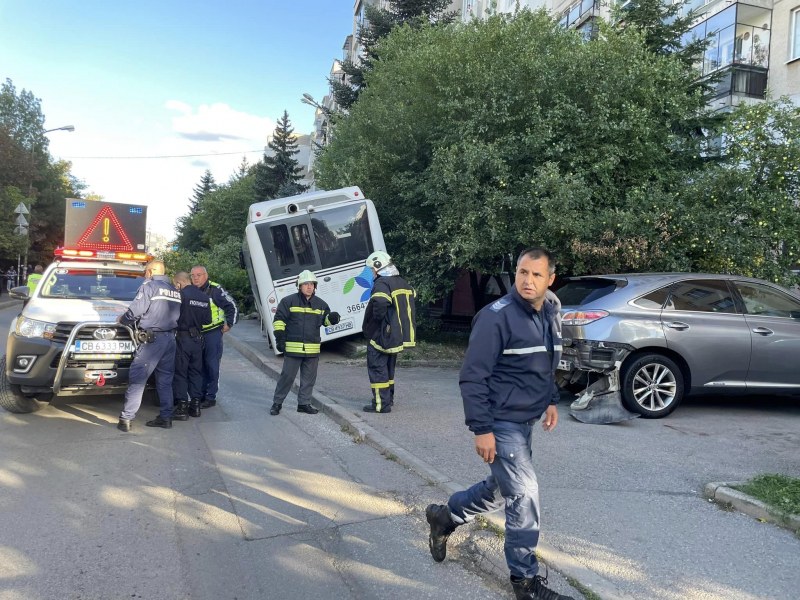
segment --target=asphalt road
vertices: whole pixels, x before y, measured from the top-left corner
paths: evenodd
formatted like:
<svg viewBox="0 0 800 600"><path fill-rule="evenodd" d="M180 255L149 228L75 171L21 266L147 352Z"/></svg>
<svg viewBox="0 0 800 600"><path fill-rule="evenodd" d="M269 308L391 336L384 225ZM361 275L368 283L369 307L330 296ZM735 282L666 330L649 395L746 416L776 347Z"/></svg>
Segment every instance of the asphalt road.
<svg viewBox="0 0 800 600"><path fill-rule="evenodd" d="M421 509L435 498L430 484L364 444L358 444L326 417L298 414L288 407L280 417L270 417L266 409L275 384L230 348L223 359L219 406L168 431L143 427L143 422L157 413L154 406L143 406L130 435L115 429L121 397L60 401L32 415L13 415L0 409L0 600L97 599L302 599L327 597L348 600L387 599L509 599L509 588L477 572L466 555L439 565L430 560ZM501 553L496 536L488 536L485 542ZM2 310L0 321L6 325L12 313Z"/></svg>
<svg viewBox="0 0 800 600"><path fill-rule="evenodd" d="M639 419L616 425L586 425L568 416L568 398L560 408L561 419L555 432L534 434L533 448L542 501L542 541L579 562L612 583L619 591L635 599L684 600L797 599L800 586L800 538L791 532L736 512L725 511L703 498L703 488L707 482L745 480L758 474L778 472L800 477L800 398L714 396L687 399L670 417L658 420ZM395 405L390 415L367 415L359 411L369 400L369 389L363 360L347 360L328 351L322 357L316 389L351 410L386 437L457 482L469 484L485 477L487 470L474 451L472 437L464 426L456 369L398 364ZM237 327L237 339L258 338L257 324L242 321Z"/></svg>

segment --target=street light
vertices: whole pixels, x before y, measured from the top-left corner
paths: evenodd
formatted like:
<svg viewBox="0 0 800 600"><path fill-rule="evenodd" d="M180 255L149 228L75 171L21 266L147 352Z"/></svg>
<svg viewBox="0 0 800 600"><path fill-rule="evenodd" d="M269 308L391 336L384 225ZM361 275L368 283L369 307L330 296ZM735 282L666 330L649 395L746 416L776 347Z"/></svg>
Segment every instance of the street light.
<svg viewBox="0 0 800 600"><path fill-rule="evenodd" d="M302 95L301 102L314 107L328 116L332 113L331 109L319 104L309 93L305 93Z"/></svg>
<svg viewBox="0 0 800 600"><path fill-rule="evenodd" d="M20 266L20 257L18 253L18 273L17 277L25 281L27 274L28 253L30 244L30 224L25 218L26 214L30 216L30 211L32 208L32 201L31 205L27 206L22 203L16 208L15 212L18 216L16 221L18 226L15 231L20 235L25 235L26 237L24 260ZM74 132L75 128L72 124L63 126L43 131L42 135L55 131L63 131ZM32 165L35 169L35 144L31 148L31 159ZM33 171L29 187L29 196L32 197L33 191Z"/></svg>

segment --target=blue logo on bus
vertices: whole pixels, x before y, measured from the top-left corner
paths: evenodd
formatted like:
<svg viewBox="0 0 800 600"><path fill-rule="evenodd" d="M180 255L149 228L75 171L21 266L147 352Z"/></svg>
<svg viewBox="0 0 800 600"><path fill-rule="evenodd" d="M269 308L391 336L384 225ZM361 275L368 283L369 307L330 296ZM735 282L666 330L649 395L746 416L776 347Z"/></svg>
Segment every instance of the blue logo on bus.
<svg viewBox="0 0 800 600"><path fill-rule="evenodd" d="M373 272L371 268L365 267L363 271L358 276L351 278L346 281L342 293L347 294L357 285L364 290L359 301L364 302L369 300L374 278Z"/></svg>

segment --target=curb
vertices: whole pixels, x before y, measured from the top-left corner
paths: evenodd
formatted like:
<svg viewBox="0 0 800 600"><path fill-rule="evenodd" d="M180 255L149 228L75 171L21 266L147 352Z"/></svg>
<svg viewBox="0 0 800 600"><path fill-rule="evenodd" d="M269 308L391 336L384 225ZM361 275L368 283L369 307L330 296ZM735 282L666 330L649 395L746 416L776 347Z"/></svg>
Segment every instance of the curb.
<svg viewBox="0 0 800 600"><path fill-rule="evenodd" d="M437 487L449 496L468 487L458 482L412 454L369 425L358 415L343 407L321 392L314 390L312 397L312 403L357 440L371 446L385 456L391 455L396 461ZM577 581L579 585L606 600L635 600L634 597L619 590L615 584L596 573L569 555L540 541L536 550L537 556L551 568L568 578ZM231 345L248 360L272 378L278 378L281 372L269 365L262 353L235 337L231 336L226 339L226 343ZM505 530L505 519L498 515L490 514L483 517L500 530ZM484 557L488 562L505 570L505 564L497 565L488 557ZM292 391L297 393L298 385L293 382Z"/></svg>
<svg viewBox="0 0 800 600"><path fill-rule="evenodd" d="M729 504L738 511L761 521L769 522L800 534L800 515L782 515L777 513L761 501L741 491L734 489L734 486L739 486L748 483L743 481L733 482L712 482L707 484L704 489L704 496L712 501Z"/></svg>

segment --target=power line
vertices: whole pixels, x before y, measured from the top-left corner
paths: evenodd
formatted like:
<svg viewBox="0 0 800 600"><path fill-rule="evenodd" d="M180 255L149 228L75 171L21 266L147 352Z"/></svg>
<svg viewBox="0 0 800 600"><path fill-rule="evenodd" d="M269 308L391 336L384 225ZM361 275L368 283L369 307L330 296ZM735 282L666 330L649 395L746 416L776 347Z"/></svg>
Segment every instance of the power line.
<svg viewBox="0 0 800 600"><path fill-rule="evenodd" d="M66 160L75 160L79 159L84 160L120 160L143 159L158 159L177 158L200 157L206 157L230 155L235 155L253 153L264 153L263 149L245 151L199 154L171 155L149 156L90 156L62 157Z"/></svg>

